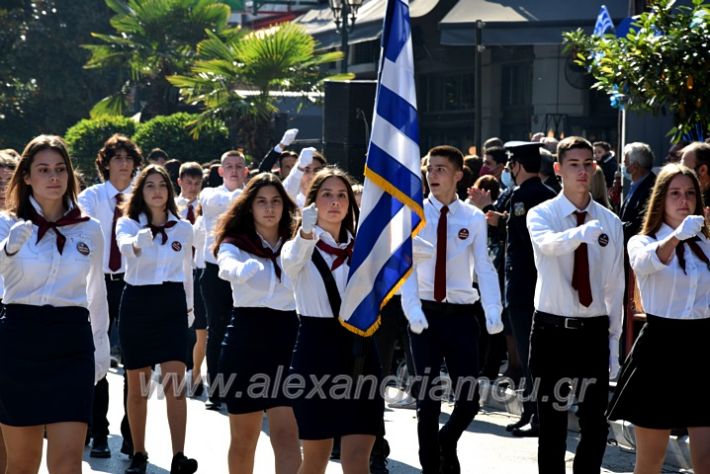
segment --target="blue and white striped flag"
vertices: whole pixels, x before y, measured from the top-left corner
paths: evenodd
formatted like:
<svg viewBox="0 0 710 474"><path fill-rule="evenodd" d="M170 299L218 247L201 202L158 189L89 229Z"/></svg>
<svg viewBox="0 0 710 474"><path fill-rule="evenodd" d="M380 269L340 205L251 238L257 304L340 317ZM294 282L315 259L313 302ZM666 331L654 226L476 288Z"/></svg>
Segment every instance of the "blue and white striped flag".
<svg viewBox="0 0 710 474"><path fill-rule="evenodd" d="M412 240L424 224L422 180L420 168L419 132L416 100L409 6L408 0L388 0L382 39L382 50L372 131L364 174L365 178L361 212L347 287L342 302L340 318L347 329L364 336L370 336L379 327L379 311L404 282L412 271Z"/></svg>
<svg viewBox="0 0 710 474"><path fill-rule="evenodd" d="M606 6L602 5L594 27L593 35L600 37L608 32L613 33L614 31L614 25L611 17Z"/></svg>

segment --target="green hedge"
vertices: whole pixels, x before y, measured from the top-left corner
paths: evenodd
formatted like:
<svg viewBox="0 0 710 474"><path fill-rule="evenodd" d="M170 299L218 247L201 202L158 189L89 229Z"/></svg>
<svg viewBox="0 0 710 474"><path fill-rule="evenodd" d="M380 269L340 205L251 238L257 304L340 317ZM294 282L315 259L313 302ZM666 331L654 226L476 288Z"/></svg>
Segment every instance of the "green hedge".
<svg viewBox="0 0 710 474"><path fill-rule="evenodd" d="M216 125L202 130L197 140L191 135L190 124L195 120L196 115L181 112L166 116L158 116L140 125L133 138L146 156L154 148L161 148L168 154L171 159L177 159L182 162L191 161L206 162L219 158L222 153L230 149L227 128L222 125Z"/></svg>
<svg viewBox="0 0 710 474"><path fill-rule="evenodd" d="M95 165L96 156L106 140L115 133L125 134L130 137L136 132L137 124L132 120L125 117L107 117L95 119L83 119L68 129L64 137L70 149L70 153L77 165L86 177L87 184L98 180Z"/></svg>

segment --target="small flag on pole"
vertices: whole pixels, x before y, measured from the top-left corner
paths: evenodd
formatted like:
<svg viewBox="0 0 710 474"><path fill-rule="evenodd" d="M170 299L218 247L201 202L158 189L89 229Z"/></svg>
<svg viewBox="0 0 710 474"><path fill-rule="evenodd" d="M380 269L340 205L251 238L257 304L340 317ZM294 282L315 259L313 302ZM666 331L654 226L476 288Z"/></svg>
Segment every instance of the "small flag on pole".
<svg viewBox="0 0 710 474"><path fill-rule="evenodd" d="M607 33L607 32L612 33L614 32L614 25L612 19L606 6L602 5L599 13L597 17L593 33L594 36L600 37Z"/></svg>
<svg viewBox="0 0 710 474"><path fill-rule="evenodd" d="M409 0L388 0L382 37L382 52L379 66L377 92L371 137L365 169L365 177L362 206L348 282L339 315L343 325L354 333L364 336L371 336L379 326L381 309L404 282L412 271L412 239L424 224L422 180L420 169L419 131L416 101L409 5Z"/></svg>

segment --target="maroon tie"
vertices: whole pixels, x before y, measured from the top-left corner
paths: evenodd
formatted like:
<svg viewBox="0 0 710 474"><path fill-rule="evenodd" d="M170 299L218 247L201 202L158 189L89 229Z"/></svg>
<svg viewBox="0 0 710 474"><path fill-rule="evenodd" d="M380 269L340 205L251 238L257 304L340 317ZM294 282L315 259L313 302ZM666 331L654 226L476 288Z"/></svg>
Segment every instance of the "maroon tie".
<svg viewBox="0 0 710 474"><path fill-rule="evenodd" d="M331 271L335 270L340 266L347 261L348 265L350 265L351 261L354 243L354 240L351 241L346 248L342 249L338 247L333 247L320 240L315 245L320 249L325 252L336 257L331 266Z"/></svg>
<svg viewBox="0 0 710 474"><path fill-rule="evenodd" d="M446 205L441 208L437 231L437 245L435 269L434 290L434 297L437 302L443 301L446 297L446 286L447 234L447 214L449 209Z"/></svg>
<svg viewBox="0 0 710 474"><path fill-rule="evenodd" d="M166 230L173 227L178 223L175 221L168 221L165 225L161 226L157 226L155 225L149 224L144 227L150 228L154 239L160 234L162 239L161 241L161 245L165 245L168 239L167 235Z"/></svg>
<svg viewBox="0 0 710 474"><path fill-rule="evenodd" d="M586 307L589 307L593 300L592 296L589 273L588 248L587 243L582 243L576 249L574 255L574 266L572 280L572 287L578 291L578 296L580 303ZM577 226L583 225L585 221L586 212L581 212L575 211L577 222Z"/></svg>
<svg viewBox="0 0 710 474"><path fill-rule="evenodd" d="M122 214L120 209L120 205L123 201L123 197L122 193L118 193L115 197L116 201L116 206L114 210L114 214L112 223L111 238L111 243L109 259L109 268L113 273L119 270L121 266L121 255L117 244L116 235L116 229L117 221Z"/></svg>
<svg viewBox="0 0 710 474"><path fill-rule="evenodd" d="M66 237L60 232L59 227L76 224L82 222L88 221L90 218L87 216L82 216L79 208L75 207L72 210L55 222L50 222L40 215L32 207L31 220L38 228L38 232L37 243L41 240L48 230L53 229L56 235L56 246L61 255L66 242Z"/></svg>
<svg viewBox="0 0 710 474"><path fill-rule="evenodd" d="M186 217L189 222L194 225L196 218L195 220L194 208L192 204L189 204L187 210L187 215Z"/></svg>

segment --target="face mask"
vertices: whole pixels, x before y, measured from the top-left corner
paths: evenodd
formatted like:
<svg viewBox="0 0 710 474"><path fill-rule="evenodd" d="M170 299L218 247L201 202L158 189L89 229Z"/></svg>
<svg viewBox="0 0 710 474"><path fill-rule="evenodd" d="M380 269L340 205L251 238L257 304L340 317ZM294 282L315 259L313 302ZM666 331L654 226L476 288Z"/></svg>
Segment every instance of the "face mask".
<svg viewBox="0 0 710 474"><path fill-rule="evenodd" d="M515 182L511 171L507 169L502 170L501 178L501 182L505 188L509 188L514 186Z"/></svg>
<svg viewBox="0 0 710 474"><path fill-rule="evenodd" d="M485 165L483 165L480 170L479 172L479 176L490 175L492 175L492 169Z"/></svg>
<svg viewBox="0 0 710 474"><path fill-rule="evenodd" d="M622 163L621 166L621 171L624 178L625 179L631 181L632 179L631 173L628 170L626 166Z"/></svg>

